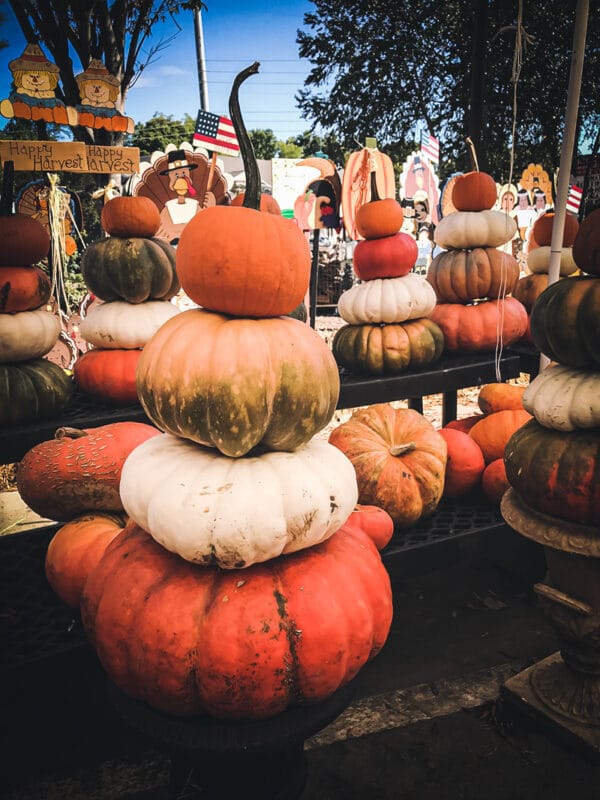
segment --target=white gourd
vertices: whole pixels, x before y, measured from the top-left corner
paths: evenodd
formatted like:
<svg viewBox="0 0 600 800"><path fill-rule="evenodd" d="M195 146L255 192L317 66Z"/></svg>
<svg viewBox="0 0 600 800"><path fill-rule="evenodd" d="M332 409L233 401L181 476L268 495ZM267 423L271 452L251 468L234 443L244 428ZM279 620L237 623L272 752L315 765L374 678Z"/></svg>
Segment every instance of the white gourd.
<svg viewBox="0 0 600 800"><path fill-rule="evenodd" d="M532 381L523 394L523 406L542 426L560 431L570 431L600 426L600 372L579 370L558 364L547 367Z"/></svg>
<svg viewBox="0 0 600 800"><path fill-rule="evenodd" d="M530 251L527 256L527 265L532 273L548 273L550 261L551 250L551 246L540 246ZM568 276L574 273L578 269L577 265L573 259L571 247L563 247L560 262L560 276Z"/></svg>
<svg viewBox="0 0 600 800"><path fill-rule="evenodd" d="M342 294L338 301L338 312L345 321L352 325L386 323L400 323L407 320L421 318L429 315L436 305L436 295L434 289L425 278L414 273L410 273L402 277L370 280L356 285Z"/></svg>
<svg viewBox="0 0 600 800"><path fill-rule="evenodd" d="M57 315L43 308L31 311L25 311L12 314L4 313L0 315L0 363L18 362L46 355L54 346L58 340L61 329L60 321Z"/></svg>
<svg viewBox="0 0 600 800"><path fill-rule="evenodd" d="M231 458L217 451L169 434L163 434L146 441L131 452L123 467L120 486L121 499L127 514L162 546L191 562L208 565L215 564L224 569L242 568L306 548L326 540L341 527L358 502L358 492L355 469L349 459L337 448L322 439L315 438L294 452L268 452L262 455Z"/></svg>
<svg viewBox="0 0 600 800"><path fill-rule="evenodd" d="M172 302L156 300L136 304L120 301L105 302L91 308L87 315L80 324L81 337L96 347L106 349L136 349L143 348L152 335L169 319L179 313L179 309Z"/></svg>
<svg viewBox="0 0 600 800"><path fill-rule="evenodd" d="M434 237L436 244L445 249L470 249L478 247L497 247L511 240L517 230L517 224L515 220L504 212L491 210L473 212L454 212L441 219L435 228Z"/></svg>

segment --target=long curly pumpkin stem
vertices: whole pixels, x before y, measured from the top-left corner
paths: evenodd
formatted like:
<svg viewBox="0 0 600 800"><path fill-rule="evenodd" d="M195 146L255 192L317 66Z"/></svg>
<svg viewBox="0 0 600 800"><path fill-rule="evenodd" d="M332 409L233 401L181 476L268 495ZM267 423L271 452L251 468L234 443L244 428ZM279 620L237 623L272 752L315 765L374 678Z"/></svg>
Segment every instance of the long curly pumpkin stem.
<svg viewBox="0 0 600 800"><path fill-rule="evenodd" d="M250 75L257 74L261 63L255 62L240 72L234 79L229 99L229 110L240 148L246 179L246 186L243 206L257 211L260 207L261 185L260 173L252 144L243 120L239 103L239 87Z"/></svg>
<svg viewBox="0 0 600 800"><path fill-rule="evenodd" d="M0 204L0 216L9 216L12 214L13 198L14 163L11 159L4 162L3 171Z"/></svg>
<svg viewBox="0 0 600 800"><path fill-rule="evenodd" d="M371 191L370 202L379 201L381 198L378 191L376 177L376 169L372 169L370 177L370 185Z"/></svg>

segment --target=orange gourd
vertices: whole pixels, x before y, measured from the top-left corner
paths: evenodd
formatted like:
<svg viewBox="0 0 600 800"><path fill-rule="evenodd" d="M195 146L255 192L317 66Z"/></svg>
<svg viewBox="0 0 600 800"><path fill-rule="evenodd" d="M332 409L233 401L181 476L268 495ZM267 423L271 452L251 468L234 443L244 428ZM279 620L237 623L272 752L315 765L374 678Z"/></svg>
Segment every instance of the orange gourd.
<svg viewBox="0 0 600 800"><path fill-rule="evenodd" d="M109 235L124 238L153 238L160 226L160 216L158 208L152 200L143 196L118 196L107 201L102 208L100 221L103 228Z"/></svg>
<svg viewBox="0 0 600 800"><path fill-rule="evenodd" d="M506 444L516 430L533 418L525 409L518 410L510 409L494 412L484 416L485 417L470 429L469 434L481 448L486 464L503 457Z"/></svg>
<svg viewBox="0 0 600 800"><path fill-rule="evenodd" d="M454 498L461 497L472 491L479 485L482 473L485 467L484 457L480 447L468 433L453 428L441 428L440 435L445 439L447 446L447 459L445 472L444 497Z"/></svg>
<svg viewBox="0 0 600 800"><path fill-rule="evenodd" d="M358 208L356 215L355 222L358 233L366 239L375 239L394 235L400 231L404 216L402 207L398 201L392 198L381 199L378 192L375 169L371 173L371 200Z"/></svg>
<svg viewBox="0 0 600 800"><path fill-rule="evenodd" d="M532 227L532 235L537 243L540 247L551 245L552 235L555 216L555 212L546 212L538 217L535 221ZM567 248L572 246L575 240L579 227L579 223L577 217L572 214L566 213L564 221L564 225L562 247Z"/></svg>
<svg viewBox="0 0 600 800"><path fill-rule="evenodd" d="M484 414L488 414L503 410L512 409L516 410L523 409L522 397L526 387L514 384L500 383L491 383L482 387L478 396L478 405Z"/></svg>
<svg viewBox="0 0 600 800"><path fill-rule="evenodd" d="M452 188L452 203L458 211L466 211L473 212L492 209L497 199L497 186L492 176L487 173L479 171L472 171L461 175L456 176Z"/></svg>

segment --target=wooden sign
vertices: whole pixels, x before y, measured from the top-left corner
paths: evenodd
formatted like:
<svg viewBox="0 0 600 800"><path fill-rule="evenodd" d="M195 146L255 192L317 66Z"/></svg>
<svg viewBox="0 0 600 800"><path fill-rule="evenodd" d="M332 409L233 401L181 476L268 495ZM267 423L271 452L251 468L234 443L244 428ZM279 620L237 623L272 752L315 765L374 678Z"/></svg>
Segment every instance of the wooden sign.
<svg viewBox="0 0 600 800"><path fill-rule="evenodd" d="M15 170L26 171L104 173L133 174L139 171L139 148L131 147L116 147L96 145L88 146L78 142L30 141L20 140L0 140L0 162L13 161Z"/></svg>

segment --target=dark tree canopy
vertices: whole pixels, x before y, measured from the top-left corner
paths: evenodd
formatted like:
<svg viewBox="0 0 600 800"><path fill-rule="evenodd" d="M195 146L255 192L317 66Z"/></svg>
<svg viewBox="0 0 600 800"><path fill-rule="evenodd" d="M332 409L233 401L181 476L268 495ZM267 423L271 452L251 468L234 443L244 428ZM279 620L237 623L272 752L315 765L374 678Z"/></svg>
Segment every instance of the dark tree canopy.
<svg viewBox="0 0 600 800"><path fill-rule="evenodd" d="M297 96L298 106L314 126L337 135L345 148L353 149L371 135L390 156L402 159L414 148L419 125L440 139L443 174L471 168L464 139L469 135L476 145L480 168L490 170L499 181L508 177L513 116L513 67L518 4L495 0L422 0L418 4L383 0L312 0L316 10L304 16L305 27L297 36L300 56L313 64L304 88ZM560 158L575 18L576 0L524 0L522 65L517 85L516 167L521 169L531 161L557 167ZM579 140L593 141L600 121L600 10L598 0L591 0L578 123Z"/></svg>

